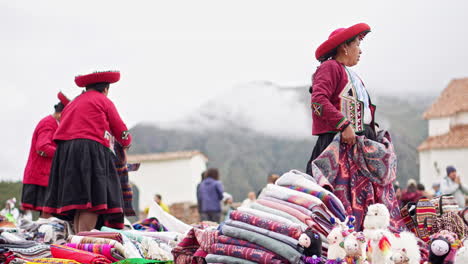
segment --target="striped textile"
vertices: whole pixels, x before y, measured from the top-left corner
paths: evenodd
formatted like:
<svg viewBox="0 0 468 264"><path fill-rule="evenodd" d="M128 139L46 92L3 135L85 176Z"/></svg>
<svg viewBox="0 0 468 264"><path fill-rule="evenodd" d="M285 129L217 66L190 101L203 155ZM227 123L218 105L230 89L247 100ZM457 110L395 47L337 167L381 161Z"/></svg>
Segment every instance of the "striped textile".
<svg viewBox="0 0 468 264"><path fill-rule="evenodd" d="M112 261L118 261L124 259L124 257L120 255L116 249L113 248L115 247L111 245L101 244L81 244L67 243L66 246L69 247L86 251L103 255L107 258Z"/></svg>
<svg viewBox="0 0 468 264"><path fill-rule="evenodd" d="M113 263L109 259L102 255L90 252L69 247L61 245L56 245L54 244L50 246L52 255L54 258L58 258L69 259L77 261L80 263L102 264Z"/></svg>
<svg viewBox="0 0 468 264"><path fill-rule="evenodd" d="M68 264L81 263L73 260L56 258L39 258L25 263L28 264L34 264L41 263L58 264Z"/></svg>

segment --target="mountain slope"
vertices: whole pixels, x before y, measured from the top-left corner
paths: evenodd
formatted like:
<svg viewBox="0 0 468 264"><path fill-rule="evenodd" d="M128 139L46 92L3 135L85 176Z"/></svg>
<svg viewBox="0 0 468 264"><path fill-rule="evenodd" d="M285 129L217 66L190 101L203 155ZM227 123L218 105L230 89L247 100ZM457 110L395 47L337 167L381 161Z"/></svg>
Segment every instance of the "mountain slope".
<svg viewBox="0 0 468 264"><path fill-rule="evenodd" d="M306 87L292 88L280 87L268 82L254 82L231 90L203 106L189 117L175 122L160 124L149 123L136 125L132 130L134 141L131 153L145 153L197 149L205 153L209 158L209 167L219 167L223 183L227 191L233 194L236 200L242 200L248 191L258 191L265 183L268 172L282 173L292 169L304 170L316 139L310 135L311 120L309 106L310 96ZM374 99L378 107L377 121L390 130L398 157L398 172L400 183L405 184L408 178L418 178L419 171L416 147L427 135L427 124L421 117L422 113L432 100L428 98L412 101L391 97L381 96Z"/></svg>

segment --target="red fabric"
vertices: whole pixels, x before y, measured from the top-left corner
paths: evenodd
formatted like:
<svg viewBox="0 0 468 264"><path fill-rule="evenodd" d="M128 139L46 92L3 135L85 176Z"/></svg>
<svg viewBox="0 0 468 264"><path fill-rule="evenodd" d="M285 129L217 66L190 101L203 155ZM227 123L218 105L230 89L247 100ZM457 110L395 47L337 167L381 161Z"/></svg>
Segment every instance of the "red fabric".
<svg viewBox="0 0 468 264"><path fill-rule="evenodd" d="M418 202L418 200L422 197L422 193L418 190L417 190L413 192L409 192L408 190L404 190L401 197L402 204L405 205L410 202L414 202L414 203Z"/></svg>
<svg viewBox="0 0 468 264"><path fill-rule="evenodd" d="M320 45L317 49L315 55L317 60L326 55L341 44L359 34L364 33L364 34L370 31L370 26L365 23L360 23L347 28L340 28L332 32L327 40Z"/></svg>
<svg viewBox="0 0 468 264"><path fill-rule="evenodd" d="M71 101L61 92L60 91L57 95L58 98L63 105L65 106Z"/></svg>
<svg viewBox="0 0 468 264"><path fill-rule="evenodd" d="M41 120L36 127L33 134L28 160L24 172L23 184L31 184L43 186L48 186L49 176L53 157L56 149L56 145L52 138L58 127L58 122L53 116L49 115Z"/></svg>
<svg viewBox="0 0 468 264"><path fill-rule="evenodd" d="M330 60L321 64L313 76L313 81L311 89L311 94L312 116L313 121L312 128L312 134L317 135L329 132L339 132L347 124L349 124L341 111L341 94L349 80L343 65L334 60ZM370 105L372 115L374 118L375 107ZM313 107L319 107L316 109Z"/></svg>
<svg viewBox="0 0 468 264"><path fill-rule="evenodd" d="M75 83L80 87L85 87L91 84L99 83L103 82L108 83L114 83L120 80L120 72L112 71L109 71L105 72L97 72L85 75L76 76L75 79Z"/></svg>
<svg viewBox="0 0 468 264"><path fill-rule="evenodd" d="M109 208L108 209L107 204L96 205L94 206L89 202L90 203L74 205L69 205L59 208L46 207L42 207L43 211L48 213L61 214L68 212L66 211L75 210L85 210L99 214L114 214L123 213L123 209L121 208Z"/></svg>
<svg viewBox="0 0 468 264"><path fill-rule="evenodd" d="M113 263L104 256L100 254L90 252L69 247L60 245L54 244L50 246L51 253L54 258L68 259L78 261L76 262L83 263L98 264Z"/></svg>
<svg viewBox="0 0 468 264"><path fill-rule="evenodd" d="M126 147L131 144L131 135L124 139L124 132L128 131L127 127L118 113L116 108L111 100L101 93L96 91L91 90L82 94L68 104L62 113L60 125L55 134L54 139L55 140L89 139L100 143L106 147L110 147L110 142L109 137L105 135L111 133L122 146Z"/></svg>

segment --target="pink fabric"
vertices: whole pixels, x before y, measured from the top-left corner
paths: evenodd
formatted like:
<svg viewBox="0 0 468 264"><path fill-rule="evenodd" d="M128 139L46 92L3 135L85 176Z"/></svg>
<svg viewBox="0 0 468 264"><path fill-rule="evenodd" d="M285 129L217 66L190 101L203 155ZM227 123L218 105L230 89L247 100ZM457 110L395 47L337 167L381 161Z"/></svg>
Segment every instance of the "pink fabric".
<svg viewBox="0 0 468 264"><path fill-rule="evenodd" d="M293 216L308 226L312 226L313 222L310 216L306 215L298 210L288 206L263 199L258 199L257 202L262 205L275 209L285 212Z"/></svg>

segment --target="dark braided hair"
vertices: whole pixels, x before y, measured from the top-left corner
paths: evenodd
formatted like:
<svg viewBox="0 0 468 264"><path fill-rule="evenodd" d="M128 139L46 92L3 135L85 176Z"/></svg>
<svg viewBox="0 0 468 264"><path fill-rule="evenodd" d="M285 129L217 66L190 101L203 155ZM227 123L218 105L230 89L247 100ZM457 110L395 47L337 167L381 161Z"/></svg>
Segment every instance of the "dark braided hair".
<svg viewBox="0 0 468 264"><path fill-rule="evenodd" d="M60 102L55 105L54 106L55 112L57 113L61 113L63 110L65 106Z"/></svg>
<svg viewBox="0 0 468 264"><path fill-rule="evenodd" d="M338 47L344 44L348 45L354 41L360 36L358 35L355 36L347 40L343 43L339 45L335 48L323 56L319 58L320 63L322 63L330 59L334 58L337 54Z"/></svg>
<svg viewBox="0 0 468 264"><path fill-rule="evenodd" d="M86 90L94 90L102 93L107 88L109 88L110 84L111 83L104 82L100 82L102 83L97 83L91 84L87 86L86 85Z"/></svg>

